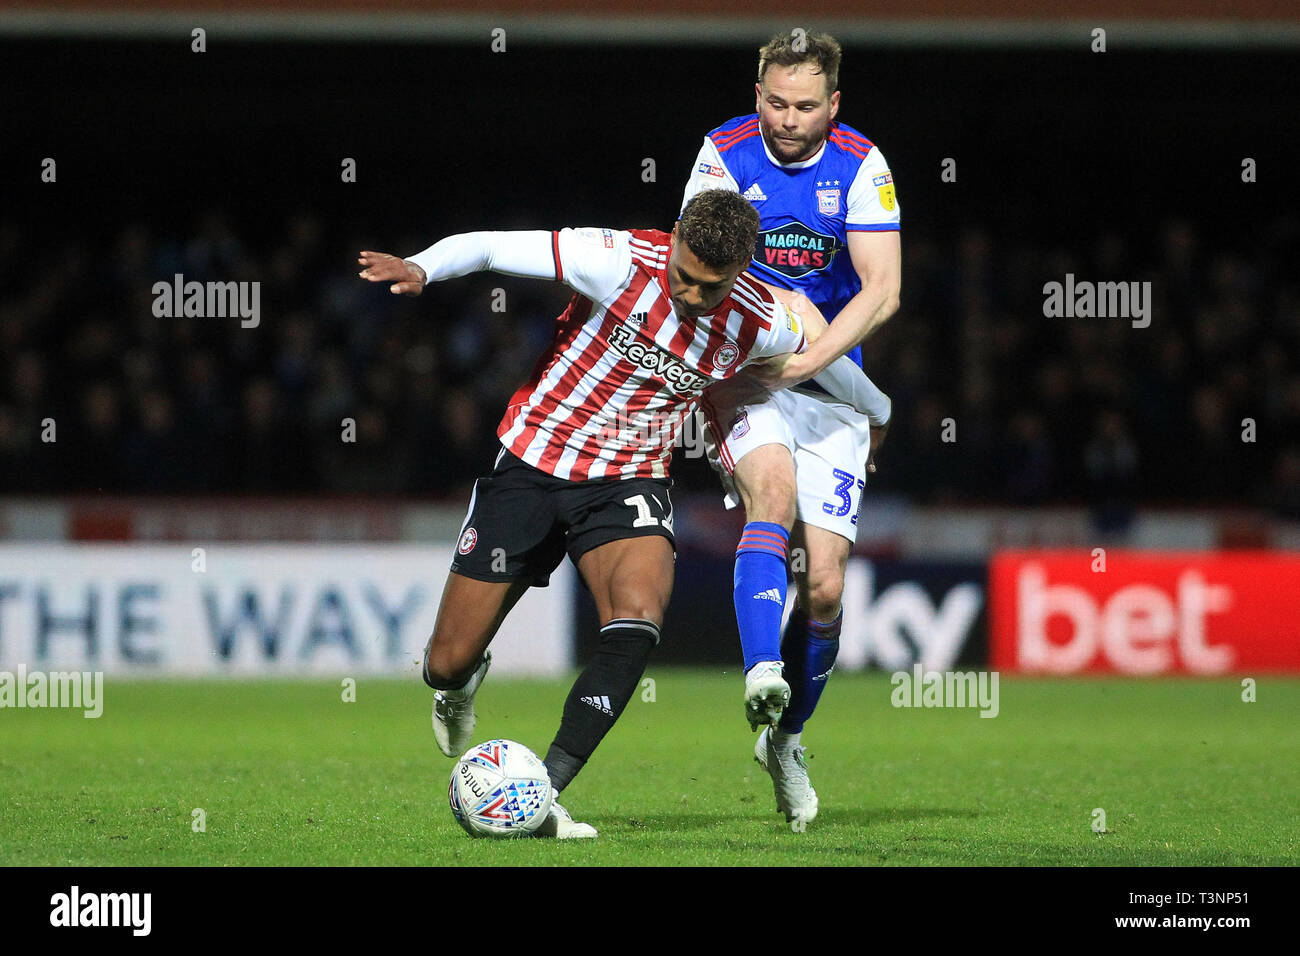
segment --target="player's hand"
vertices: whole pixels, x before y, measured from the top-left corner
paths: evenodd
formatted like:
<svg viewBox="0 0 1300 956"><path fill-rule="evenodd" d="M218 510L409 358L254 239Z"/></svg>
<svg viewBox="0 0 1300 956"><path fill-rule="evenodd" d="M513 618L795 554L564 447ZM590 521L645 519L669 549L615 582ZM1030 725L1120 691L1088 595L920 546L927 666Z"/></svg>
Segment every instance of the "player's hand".
<svg viewBox="0 0 1300 956"><path fill-rule="evenodd" d="M358 276L371 282L391 282L390 293L415 296L422 293L428 277L422 268L408 261L389 254L364 250L359 253L358 263L364 267Z"/></svg>
<svg viewBox="0 0 1300 956"><path fill-rule="evenodd" d="M872 474L876 473L877 469L875 462L875 455L885 439L889 426L889 422L882 426L870 426L870 445L869 456L866 465L867 472Z"/></svg>
<svg viewBox="0 0 1300 956"><path fill-rule="evenodd" d="M772 392L790 387L811 378L810 368L803 360L804 353L785 353L780 355L750 363L745 366L746 371L765 388Z"/></svg>
<svg viewBox="0 0 1300 956"><path fill-rule="evenodd" d="M747 405L755 404L765 401L769 394L768 390L753 378L746 371L742 370L726 379L707 388L704 393L712 404L718 408L735 409Z"/></svg>

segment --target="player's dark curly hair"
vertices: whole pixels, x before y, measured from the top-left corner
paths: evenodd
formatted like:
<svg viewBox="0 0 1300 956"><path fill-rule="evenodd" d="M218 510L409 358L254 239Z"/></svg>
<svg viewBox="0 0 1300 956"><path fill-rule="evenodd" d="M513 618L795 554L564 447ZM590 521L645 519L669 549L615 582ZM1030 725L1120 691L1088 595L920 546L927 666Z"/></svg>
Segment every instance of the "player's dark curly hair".
<svg viewBox="0 0 1300 956"><path fill-rule="evenodd" d="M814 72L822 73L826 79L828 95L838 89L838 75L842 54L841 46L831 35L824 33L809 34L801 30L794 33L776 35L759 51L758 80L761 84L767 68L773 64L788 67L803 64L815 64Z"/></svg>
<svg viewBox="0 0 1300 956"><path fill-rule="evenodd" d="M741 263L748 263L753 256L759 224L759 216L754 207L738 193L721 188L704 190L692 198L684 207L677 226L678 239L684 241L694 255L705 265L712 269L727 270Z"/></svg>

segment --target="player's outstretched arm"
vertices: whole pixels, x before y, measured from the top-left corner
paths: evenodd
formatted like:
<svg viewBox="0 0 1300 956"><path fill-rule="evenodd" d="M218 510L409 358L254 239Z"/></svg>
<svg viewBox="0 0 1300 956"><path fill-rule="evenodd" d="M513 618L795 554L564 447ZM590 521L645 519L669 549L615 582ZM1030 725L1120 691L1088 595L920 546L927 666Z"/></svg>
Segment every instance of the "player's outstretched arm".
<svg viewBox="0 0 1300 956"><path fill-rule="evenodd" d="M359 276L373 282L392 281L390 289L394 294L418 295L426 284L482 271L492 271L515 276L555 280L561 277L553 234L548 231L516 231L512 232L475 232L450 236L405 260L383 253L362 251L358 263L366 267Z"/></svg>
<svg viewBox="0 0 1300 956"><path fill-rule="evenodd" d="M484 270L512 276L559 281L594 301L601 301L626 281L632 261L628 234L600 228L564 229L557 231L475 232L450 236L403 260L381 253L362 253L362 277L374 282L391 281L390 291L396 294L417 294L422 285Z"/></svg>

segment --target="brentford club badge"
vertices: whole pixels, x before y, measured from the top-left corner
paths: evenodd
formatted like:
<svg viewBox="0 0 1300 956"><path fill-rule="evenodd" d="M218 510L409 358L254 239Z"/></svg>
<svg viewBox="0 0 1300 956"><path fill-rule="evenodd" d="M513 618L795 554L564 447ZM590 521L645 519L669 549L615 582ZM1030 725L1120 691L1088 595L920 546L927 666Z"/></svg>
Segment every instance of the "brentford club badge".
<svg viewBox="0 0 1300 956"><path fill-rule="evenodd" d="M460 539L458 546L458 552L462 555L466 555L473 551L477 543L478 534L475 528L471 527L465 530Z"/></svg>
<svg viewBox="0 0 1300 956"><path fill-rule="evenodd" d="M716 370L720 371L724 371L732 366L736 361L738 357L738 350L737 346L730 342L726 342L717 348L713 360L713 364Z"/></svg>

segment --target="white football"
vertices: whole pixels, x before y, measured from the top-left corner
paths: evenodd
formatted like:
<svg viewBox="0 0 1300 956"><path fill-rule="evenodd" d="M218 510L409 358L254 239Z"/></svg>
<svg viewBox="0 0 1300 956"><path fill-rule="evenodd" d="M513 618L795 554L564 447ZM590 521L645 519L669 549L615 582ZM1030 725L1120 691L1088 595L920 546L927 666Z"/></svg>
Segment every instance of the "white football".
<svg viewBox="0 0 1300 956"><path fill-rule="evenodd" d="M506 837L527 836L540 827L550 811L553 794L546 767L541 759L525 746L516 742L498 739L479 744L467 751L456 764L451 775L448 797L453 816L471 836Z"/></svg>

